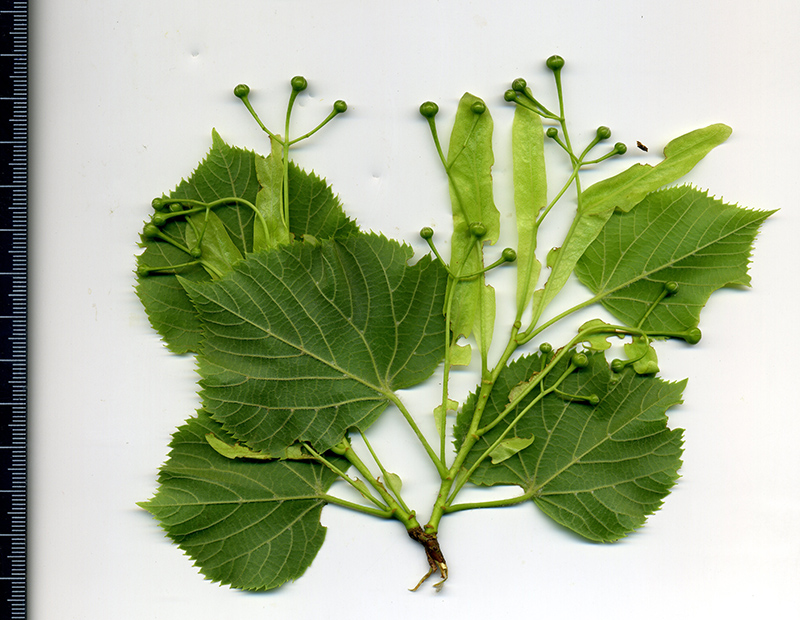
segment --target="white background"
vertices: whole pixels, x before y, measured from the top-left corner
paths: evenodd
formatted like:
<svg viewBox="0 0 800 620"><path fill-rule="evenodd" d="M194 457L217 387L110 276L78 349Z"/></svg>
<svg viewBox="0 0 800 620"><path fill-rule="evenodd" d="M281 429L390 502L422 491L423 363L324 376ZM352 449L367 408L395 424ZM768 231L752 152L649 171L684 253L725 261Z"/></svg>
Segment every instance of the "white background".
<svg viewBox="0 0 800 620"><path fill-rule="evenodd" d="M299 617L395 617L484 618L523 613L532 617L653 618L792 618L800 605L800 415L796 342L800 217L796 200L800 47L796 41L800 12L796 1L455 1L199 1L41 0L32 15L32 211L31 606L33 619L193 619ZM650 145L648 156L634 148L617 166L656 161L669 138L720 120L734 127L734 134L687 178L726 200L755 208L781 209L764 227L752 259L753 289L717 293L702 314L703 341L697 347L666 346L660 355L663 377L690 378L684 404L671 412L672 424L686 429L683 477L659 513L639 532L614 545L590 545L553 525L532 506L454 514L442 522L441 540L452 574L443 592L407 592L425 569L424 557L399 526L328 506L322 513L328 539L304 577L269 594L245 594L207 582L136 503L151 496L172 430L196 409L194 362L168 354L150 328L132 288L136 243L152 198L172 189L206 155L212 126L230 143L266 151L266 140L231 91L238 82L250 83L253 103L272 127L280 125L292 75L305 74L311 86L298 100L296 131L310 129L342 97L351 109L293 155L300 165L324 175L362 226L415 242L418 228L431 224L443 240L449 235L448 193L418 104L431 98L441 105L440 130L446 139L457 100L466 89L485 98L496 122L496 199L501 212L510 213L508 134L512 111L501 99L511 80L523 75L544 101L553 102L553 87L542 61L555 52L565 57L564 81L575 142L587 141L600 123L612 127L614 140ZM404 482L407 500L426 516L436 484L417 449L407 458L401 444L411 436L391 411L375 428L375 443ZM407 396L414 405L435 399L418 390ZM513 245L513 217L507 215L507 244Z"/></svg>

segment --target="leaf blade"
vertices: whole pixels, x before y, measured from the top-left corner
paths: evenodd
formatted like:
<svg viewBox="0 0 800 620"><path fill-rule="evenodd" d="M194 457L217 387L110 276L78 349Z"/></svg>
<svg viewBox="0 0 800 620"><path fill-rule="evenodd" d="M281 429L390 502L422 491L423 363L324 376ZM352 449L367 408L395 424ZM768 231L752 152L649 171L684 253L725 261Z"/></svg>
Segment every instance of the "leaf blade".
<svg viewBox="0 0 800 620"><path fill-rule="evenodd" d="M283 461L258 462L229 459L217 453L206 441L205 435L226 436L220 427L202 411L174 433L169 459L160 471L158 489L154 497L141 505L159 521L169 537L194 560L197 567L210 580L242 589L259 591L272 589L301 576L316 556L325 538L325 529L319 522L325 492L338 477L326 468L318 464Z"/></svg>
<svg viewBox="0 0 800 620"><path fill-rule="evenodd" d="M569 376L561 388L571 394L597 394L601 401L595 406L561 398L552 393L537 402L512 430L517 436L537 438L529 446L497 464L485 460L476 469L470 481L480 485L510 484L522 487L545 513L562 525L590 540L610 542L624 536L642 525L648 516L658 509L677 478L680 465L682 432L666 428L666 409L680 403L684 383L666 383L652 376L641 376L629 371L613 376L602 353L590 353L588 368ZM514 387L526 381L542 368L540 355L532 355L512 363L501 372L484 413L485 422L490 423L503 410ZM510 421L540 393L535 388L496 426L476 443L464 465L469 468L507 427ZM474 404L474 394L460 416L456 431L458 442L462 441ZM547 388L567 365L565 359L545 379Z"/></svg>
<svg viewBox="0 0 800 620"><path fill-rule="evenodd" d="M772 212L748 210L723 203L688 185L651 193L628 213L614 213L606 226L576 265L575 273L579 280L590 289L613 315L628 325L637 326L640 320L662 293L666 282L678 282L678 293L662 299L646 317L641 327L652 332L682 332L698 325L701 311L713 292L724 286L750 284L747 270L753 241L761 224Z"/></svg>
<svg viewBox="0 0 800 620"><path fill-rule="evenodd" d="M242 261L228 278L201 286L185 283L204 325L204 347L198 359L204 408L235 437L256 450L277 453L298 441L309 441L321 452L338 443L348 428L366 429L388 405L390 391L415 385L429 376L444 356L444 319L441 312L447 280L446 269L428 256L409 267L410 248L376 235L354 235L340 242L329 241L316 246L296 243L276 251L255 254Z"/></svg>

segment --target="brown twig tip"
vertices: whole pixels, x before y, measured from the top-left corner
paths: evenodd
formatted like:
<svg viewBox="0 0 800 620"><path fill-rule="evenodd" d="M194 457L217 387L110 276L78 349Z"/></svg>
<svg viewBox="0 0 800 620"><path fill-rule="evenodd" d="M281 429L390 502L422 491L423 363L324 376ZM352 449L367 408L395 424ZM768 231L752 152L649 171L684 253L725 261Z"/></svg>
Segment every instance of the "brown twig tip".
<svg viewBox="0 0 800 620"><path fill-rule="evenodd" d="M439 572L443 578L433 586L437 592L441 590L448 577L448 568L438 542L436 533L425 532L421 527L417 526L408 530L408 536L421 544L425 550L426 556L429 566L429 570L410 591L417 591L422 584L432 575Z"/></svg>

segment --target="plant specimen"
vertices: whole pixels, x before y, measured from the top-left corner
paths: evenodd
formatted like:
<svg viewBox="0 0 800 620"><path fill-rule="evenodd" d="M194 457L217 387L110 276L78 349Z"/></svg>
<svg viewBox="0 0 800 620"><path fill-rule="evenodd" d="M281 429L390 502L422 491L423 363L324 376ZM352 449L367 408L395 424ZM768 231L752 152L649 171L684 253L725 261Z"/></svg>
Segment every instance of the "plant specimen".
<svg viewBox="0 0 800 620"><path fill-rule="evenodd" d="M290 136L292 107L307 84L303 77L293 77L282 136L269 130L251 106L247 85L233 90L270 140L267 156L227 145L215 131L209 155L171 193L153 200L153 214L143 228L137 290L154 327L174 353L196 355L202 406L173 436L169 458L160 470L158 491L144 506L209 579L241 589L265 591L302 575L325 539L319 516L326 503L400 523L425 552L428 569L416 587L438 572L440 588L450 572L437 536L444 516L459 511L532 502L561 526L591 541L613 542L636 529L660 506L679 475L683 431L668 429L666 411L680 402L684 383L660 380L655 344L668 338L698 344L700 312L713 292L724 286L749 284L747 270L753 239L769 213L726 204L693 187L672 185L732 133L729 127L717 123L669 141L657 166L638 164L584 188L581 171L627 152L622 142L605 148L612 131L601 125L587 146L576 147L570 137L561 85L563 59L555 55L545 62L555 79L557 107L544 106L521 78L503 96L515 109L511 136L517 248L495 249L501 219L492 194L493 121L485 101L468 93L461 97L446 150L436 128L437 104L421 104L449 188L453 218L448 259L440 253L431 227L419 231L431 252L413 263L410 246L361 229L347 216L326 182L291 163L290 148L348 109L340 100L319 126L298 138ZM409 441L419 441L441 483L427 513L419 513L403 499L401 474L369 439L369 426L388 410L406 419ZM515 319L507 326L496 325L495 289L489 284L494 269L516 269ZM538 229L554 208L575 210L572 223L560 246L542 254L537 247ZM429 380L437 369L442 391L427 409L411 411L397 392ZM545 140L553 141L573 171L560 188L547 189ZM459 503L463 486L518 486L520 494L508 499ZM550 327L594 305L599 317L576 325L573 337L555 346L546 339ZM554 313L551 305L572 276L585 286L585 300ZM472 394L453 394L451 375L472 370L477 374ZM432 415L437 436L427 437L418 421ZM342 498L336 488L350 484L363 501Z"/></svg>

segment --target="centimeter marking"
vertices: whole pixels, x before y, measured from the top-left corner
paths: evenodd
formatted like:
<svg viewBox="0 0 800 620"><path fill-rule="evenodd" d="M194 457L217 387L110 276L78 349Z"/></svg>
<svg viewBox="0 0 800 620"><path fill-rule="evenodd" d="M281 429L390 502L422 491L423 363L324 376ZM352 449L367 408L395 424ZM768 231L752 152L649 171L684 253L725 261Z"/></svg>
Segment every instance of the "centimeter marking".
<svg viewBox="0 0 800 620"><path fill-rule="evenodd" d="M0 75L3 81L0 96L0 222L0 594L0 617L12 620L24 620L27 616L27 488L28 319L28 30L28 1L0 0Z"/></svg>

